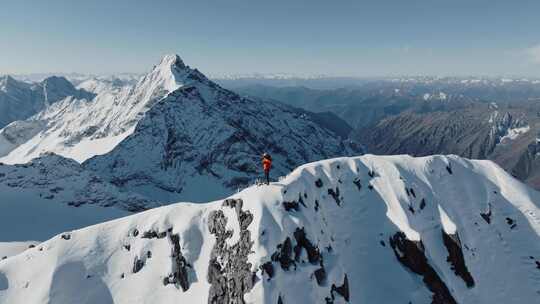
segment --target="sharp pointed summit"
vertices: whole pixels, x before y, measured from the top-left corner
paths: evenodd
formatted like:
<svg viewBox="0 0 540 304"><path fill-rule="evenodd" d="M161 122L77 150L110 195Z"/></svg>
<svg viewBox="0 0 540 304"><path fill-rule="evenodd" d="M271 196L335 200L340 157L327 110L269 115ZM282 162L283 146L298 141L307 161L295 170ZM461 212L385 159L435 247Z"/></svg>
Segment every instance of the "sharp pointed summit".
<svg viewBox="0 0 540 304"><path fill-rule="evenodd" d="M154 67L151 72L142 77L134 89L134 94L140 96L140 99L145 100L152 100L155 96L160 96L164 93L170 93L182 87L190 85L197 85L203 83L208 84L210 81L201 73L197 70L193 69L186 65L178 55L165 55L161 60L159 64Z"/></svg>
<svg viewBox="0 0 540 304"><path fill-rule="evenodd" d="M176 54L168 54L164 56L163 57L159 65L162 66L172 66L182 69L186 68L186 66L180 56Z"/></svg>

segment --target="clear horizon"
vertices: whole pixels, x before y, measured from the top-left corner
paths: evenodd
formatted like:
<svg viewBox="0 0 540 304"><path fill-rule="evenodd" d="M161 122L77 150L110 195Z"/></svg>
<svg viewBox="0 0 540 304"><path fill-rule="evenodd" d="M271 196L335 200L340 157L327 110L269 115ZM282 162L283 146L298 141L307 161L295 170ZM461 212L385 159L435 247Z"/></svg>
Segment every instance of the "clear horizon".
<svg viewBox="0 0 540 304"><path fill-rule="evenodd" d="M197 2L159 0L155 2L118 0L113 2L100 0L88 2L60 0L45 1L23 0L4 4L0 16L0 36L4 45L0 52L0 74L59 74L70 73L93 74L143 73L151 69L165 53L178 53L186 63L209 75L271 74L322 75L337 77L389 77L406 75L516 77L540 77L540 36L536 31L540 26L540 2L536 1L455 1L451 3L430 1L379 1L375 3L364 1L341 1L337 3L318 1L279 1L259 3L253 1Z"/></svg>

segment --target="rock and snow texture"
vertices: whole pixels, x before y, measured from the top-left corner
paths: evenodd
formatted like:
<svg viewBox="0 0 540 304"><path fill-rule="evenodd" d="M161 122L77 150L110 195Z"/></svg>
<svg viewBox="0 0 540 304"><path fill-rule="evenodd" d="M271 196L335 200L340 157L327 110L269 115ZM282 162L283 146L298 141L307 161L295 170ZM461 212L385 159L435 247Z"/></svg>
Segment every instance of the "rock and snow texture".
<svg viewBox="0 0 540 304"><path fill-rule="evenodd" d="M351 153L350 148L343 143L340 138L286 106L245 99L210 82L200 74L194 73L191 77L202 77L192 86L185 86L171 93L150 109L139 123L133 133L108 154L89 159L84 166L109 178L113 183L161 200L177 200L204 201L218 197L254 182L261 173L260 157L265 150L273 156L275 165L272 171L274 178L284 175L297 165L310 161Z"/></svg>
<svg viewBox="0 0 540 304"><path fill-rule="evenodd" d="M537 303L540 298L540 194L517 181L490 161L471 161L452 156L413 158L405 156L386 157L367 155L363 157L334 159L303 165L279 182L266 186L253 186L225 200L204 204L175 204L80 230L63 233L16 256L0 261L0 303L338 303Z"/></svg>
<svg viewBox="0 0 540 304"><path fill-rule="evenodd" d="M1 128L16 120L23 120L35 114L44 109L48 106L67 97L71 96L80 99L89 99L93 98L93 94L81 89L76 89L66 78L53 76L45 79L39 83L27 83L16 80L9 76L2 76L0 79L0 128Z"/></svg>
<svg viewBox="0 0 540 304"><path fill-rule="evenodd" d="M16 252L26 249L29 241L43 241L65 230L77 229L127 215L131 212L145 210L159 205L139 195L121 191L117 187L84 168L75 161L55 155L44 155L29 163L20 165L10 165L0 164L0 258L11 256Z"/></svg>
<svg viewBox="0 0 540 304"><path fill-rule="evenodd" d="M185 65L177 55L168 55L133 87L88 81L78 86L98 93L93 100L67 98L50 106L27 120L14 122L0 131L0 161L11 164L24 163L46 152L52 152L77 161L122 188L136 191L153 199L163 201L176 201L180 200L205 201L222 196L254 182L260 174L260 157L264 151L271 153L277 161L273 173L274 177L284 175L296 166L311 161L350 154L358 154L359 150L328 129L292 107L244 98L215 84L197 70Z"/></svg>

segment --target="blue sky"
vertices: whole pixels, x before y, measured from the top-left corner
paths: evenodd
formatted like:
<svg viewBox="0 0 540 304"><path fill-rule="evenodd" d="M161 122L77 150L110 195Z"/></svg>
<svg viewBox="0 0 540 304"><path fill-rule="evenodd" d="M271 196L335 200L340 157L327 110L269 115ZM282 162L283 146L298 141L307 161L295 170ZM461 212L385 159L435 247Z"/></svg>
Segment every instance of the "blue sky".
<svg viewBox="0 0 540 304"><path fill-rule="evenodd" d="M69 0L2 0L0 12L0 73L76 72L89 73L144 72L157 63L163 54L177 53L190 65L210 74L231 73L279 73L372 76L429 74L434 75L512 75L540 76L540 1L463 0L443 1L438 0L378 1L309 1L281 0L175 1L157 0L153 1L101 0L83 1Z"/></svg>

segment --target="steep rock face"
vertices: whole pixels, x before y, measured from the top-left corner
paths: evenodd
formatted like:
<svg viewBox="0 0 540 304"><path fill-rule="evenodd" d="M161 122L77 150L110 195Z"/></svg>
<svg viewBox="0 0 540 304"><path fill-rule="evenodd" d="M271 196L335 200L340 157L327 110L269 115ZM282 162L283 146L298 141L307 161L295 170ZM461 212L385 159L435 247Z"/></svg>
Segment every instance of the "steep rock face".
<svg viewBox="0 0 540 304"><path fill-rule="evenodd" d="M454 157L439 156L420 158L402 156L388 157L366 155L361 157L333 159L304 165L279 182L266 186L253 186L225 200L204 204L183 203L154 209L119 220L60 235L20 254L0 262L0 301L10 303L38 303L61 300L67 303L79 303L84 299L100 297L101 303L311 303L535 303L538 299L538 266L540 255L540 224L539 193L523 185L490 161L471 161ZM485 222L480 215L490 208L490 223ZM339 199L340 206L329 193L330 188ZM283 202L289 202L298 208L286 208ZM178 284L170 284L175 277L179 278ZM475 285L468 283L470 273Z"/></svg>
<svg viewBox="0 0 540 304"><path fill-rule="evenodd" d="M254 182L261 174L260 158L263 152L269 152L274 158L273 178L284 175L298 164L330 157L349 154L360 149L345 142L333 132L322 127L301 112L287 106L248 99L220 87L196 70L191 70L186 79L189 84L176 89L151 107L137 125L133 133L106 155L97 156L85 162L85 166L104 175L116 185L165 201L183 200L204 201L218 197Z"/></svg>

